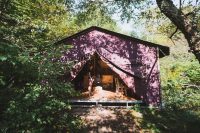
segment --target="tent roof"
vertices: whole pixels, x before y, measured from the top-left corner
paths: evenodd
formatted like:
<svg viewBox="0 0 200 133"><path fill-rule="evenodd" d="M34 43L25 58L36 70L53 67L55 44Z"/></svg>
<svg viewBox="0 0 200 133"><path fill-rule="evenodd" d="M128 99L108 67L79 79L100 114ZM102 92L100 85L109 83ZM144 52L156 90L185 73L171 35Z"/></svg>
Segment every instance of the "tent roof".
<svg viewBox="0 0 200 133"><path fill-rule="evenodd" d="M161 44L157 44L150 42L139 39L129 36L119 33L115 32L105 29L95 26L92 26L88 28L77 33L67 37L65 37L62 39L54 43L54 44L58 45L56 44L60 44L70 40L76 37L81 35L92 31L95 30L106 33L112 35L125 39L137 42L153 47L158 47L159 49L159 57L163 57L169 55L170 53L169 47L160 45Z"/></svg>

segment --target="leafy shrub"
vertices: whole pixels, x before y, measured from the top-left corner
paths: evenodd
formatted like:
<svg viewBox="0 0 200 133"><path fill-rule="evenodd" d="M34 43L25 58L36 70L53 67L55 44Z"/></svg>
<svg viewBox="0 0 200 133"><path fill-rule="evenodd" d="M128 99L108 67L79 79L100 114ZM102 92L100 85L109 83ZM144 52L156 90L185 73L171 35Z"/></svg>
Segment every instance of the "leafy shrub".
<svg viewBox="0 0 200 133"><path fill-rule="evenodd" d="M190 63L185 66L181 64L176 64L169 69L164 78L165 82L162 84L163 88L163 99L165 106L170 108L173 109L191 109L195 110L199 109L200 105L200 82L199 84L200 78L200 68L198 63Z"/></svg>
<svg viewBox="0 0 200 133"><path fill-rule="evenodd" d="M9 75L13 74L15 75L11 82L8 86L2 84L1 95L0 93L1 107L1 131L6 132L54 132L69 131L79 129L80 123L81 122L78 118L71 116L70 111L71 107L68 102L69 97L71 97L77 94L69 82L65 81L63 77L70 69L70 64L59 60L62 54L62 50L68 47L60 47L52 48L46 47L42 54L38 52L36 56L30 58L27 55L22 57L18 55L18 63L13 68L6 71L6 67L2 67L2 69L5 74L3 80L10 76ZM56 61L52 61L53 58L57 59ZM3 63L4 66L7 63ZM8 79L7 82L8 85Z"/></svg>
<svg viewBox="0 0 200 133"><path fill-rule="evenodd" d="M69 83L63 83L59 82L59 83L54 84L54 87L46 87L36 84L32 84L28 85L22 89L16 89L16 95L17 95L14 99L10 101L8 106L4 114L4 126L0 128L2 131L11 132L28 132L26 131L35 132L58 132L70 130L74 130L75 126L77 129L80 124L80 121L74 117L69 114L71 107L68 103L68 97L71 96L73 91L70 86Z"/></svg>
<svg viewBox="0 0 200 133"><path fill-rule="evenodd" d="M141 110L141 105L137 104L134 105L134 107L133 105L131 109L136 110L134 111L140 112Z"/></svg>

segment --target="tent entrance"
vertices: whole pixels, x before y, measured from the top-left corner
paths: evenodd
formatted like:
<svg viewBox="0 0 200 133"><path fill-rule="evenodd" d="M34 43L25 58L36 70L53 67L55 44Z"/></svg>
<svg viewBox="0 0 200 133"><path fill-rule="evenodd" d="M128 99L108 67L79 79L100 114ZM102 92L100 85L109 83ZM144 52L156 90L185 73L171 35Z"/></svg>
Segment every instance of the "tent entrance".
<svg viewBox="0 0 200 133"><path fill-rule="evenodd" d="M125 100L132 100L133 98L129 95L126 92L130 90L128 88L118 75L104 62L101 59L97 53L95 53L88 62L84 65L82 69L77 76L73 81L76 90L77 90L81 92L83 97L87 99L98 100L106 99L107 100L120 100L118 99ZM90 83L89 79L92 77L94 80L92 87L91 95L89 96L88 92L89 94L88 88Z"/></svg>

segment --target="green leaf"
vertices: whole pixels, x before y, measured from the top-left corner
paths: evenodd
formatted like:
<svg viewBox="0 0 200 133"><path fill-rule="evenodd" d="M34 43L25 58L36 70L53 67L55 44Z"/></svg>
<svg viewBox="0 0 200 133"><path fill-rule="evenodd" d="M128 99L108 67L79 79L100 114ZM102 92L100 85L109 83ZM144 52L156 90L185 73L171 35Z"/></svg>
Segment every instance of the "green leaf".
<svg viewBox="0 0 200 133"><path fill-rule="evenodd" d="M0 61L6 61L7 59L8 58L4 56L0 56Z"/></svg>

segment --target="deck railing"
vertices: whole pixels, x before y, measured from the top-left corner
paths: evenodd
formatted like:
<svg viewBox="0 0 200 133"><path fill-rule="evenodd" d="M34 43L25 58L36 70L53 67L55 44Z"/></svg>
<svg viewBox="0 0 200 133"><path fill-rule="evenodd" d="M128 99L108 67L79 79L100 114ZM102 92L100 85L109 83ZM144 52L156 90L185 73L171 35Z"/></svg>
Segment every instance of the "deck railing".
<svg viewBox="0 0 200 133"><path fill-rule="evenodd" d="M127 100L111 100L107 101L101 100L69 100L69 104L73 106L71 107L78 107L83 106L81 107L96 106L104 106L119 107L127 107L127 108L129 107L137 104L144 105L144 102L140 100L129 101Z"/></svg>

